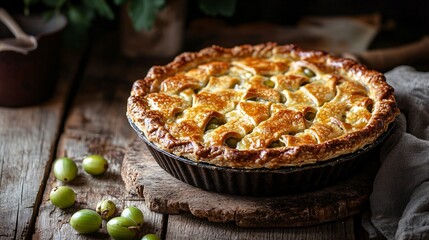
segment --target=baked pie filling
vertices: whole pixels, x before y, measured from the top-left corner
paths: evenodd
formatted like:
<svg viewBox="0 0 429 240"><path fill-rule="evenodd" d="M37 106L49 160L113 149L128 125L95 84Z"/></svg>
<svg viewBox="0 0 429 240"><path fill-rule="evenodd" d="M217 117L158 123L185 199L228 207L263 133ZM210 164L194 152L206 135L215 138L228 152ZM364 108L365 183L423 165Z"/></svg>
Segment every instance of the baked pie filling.
<svg viewBox="0 0 429 240"><path fill-rule="evenodd" d="M287 166L299 166L329 159L353 152L376 140L394 120L398 111L393 94L393 89L386 83L383 74L368 69L353 60L337 58L319 51L305 51L293 45L279 46L273 43L252 46L244 45L228 49L216 46L204 49L199 52L179 55L174 61L164 66L154 66L144 79L135 82L128 103L127 116L143 132L147 139L166 151L196 161L206 162L219 166L242 168L277 168Z"/></svg>

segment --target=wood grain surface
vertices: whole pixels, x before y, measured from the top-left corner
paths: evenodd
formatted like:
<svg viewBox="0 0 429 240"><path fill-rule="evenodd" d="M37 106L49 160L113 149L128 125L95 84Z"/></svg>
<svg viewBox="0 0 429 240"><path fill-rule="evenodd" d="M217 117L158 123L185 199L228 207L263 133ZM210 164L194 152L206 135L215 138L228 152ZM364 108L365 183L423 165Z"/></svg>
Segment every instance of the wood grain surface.
<svg viewBox="0 0 429 240"><path fill-rule="evenodd" d="M241 228L232 223L207 223L189 214L181 214L179 215L169 215L166 233L166 239L186 240L188 239L211 240L251 240L255 239L274 240L300 240L304 239L311 240L355 240L353 218L347 218L343 220L309 227L289 228Z"/></svg>
<svg viewBox="0 0 429 240"><path fill-rule="evenodd" d="M65 104L69 93L68 89L76 72L79 62L79 55L70 55L64 54L63 63L67 60L68 64L62 64L55 94L52 98L39 105L17 108L10 108L0 107L0 214L1 218L0 231L0 239L20 239L27 238L37 216L37 208L40 202L48 173L54 156L54 152L63 118Z"/></svg>
<svg viewBox="0 0 429 240"><path fill-rule="evenodd" d="M0 143L0 190L0 216L2 216L2 223L0 227L1 236L6 239L21 238L27 234L30 223L34 218L34 208L40 198L44 179L48 168L52 160L53 150L56 143L63 107L62 101L53 100L42 105L36 108L16 109L0 109L0 139L9 139Z"/></svg>
<svg viewBox="0 0 429 240"><path fill-rule="evenodd" d="M183 212L189 212L196 217L205 218L212 222L233 222L242 227L296 227L313 225L340 219L356 214L365 209L371 191L372 173L366 169L346 180L331 186L313 192L276 197L252 197L228 195L205 191L182 182L166 172L158 165L141 139L136 138L128 150L122 165L122 175L127 189L136 193L146 200L147 207L154 211L169 214L179 214Z"/></svg>
<svg viewBox="0 0 429 240"><path fill-rule="evenodd" d="M46 186L36 224L33 239L109 239L104 220L102 229L94 234L80 235L72 229L68 222L73 213L80 209L95 209L97 203L103 199L111 199L117 204L118 214L126 207L132 205L141 209L145 216L145 225L141 234L151 232L160 235L164 223L164 215L149 211L141 200L126 192L120 174L121 165L126 148L134 135L125 118L126 100L129 95L132 82L128 81L125 74L119 74L127 68L123 65L118 72L118 62L109 57L104 57L102 52L103 46L99 46L94 50L95 57L91 58L82 82L65 123L64 129L59 142L56 157L66 156L72 158L77 163L79 171L77 178L69 183L65 184L59 181L50 173ZM75 205L68 209L62 210L55 207L49 202L49 194L54 186L67 185L74 189L77 195ZM109 161L109 167L106 173L98 177L91 176L82 170L82 161L84 157L91 154L101 154ZM138 66L143 72L145 67Z"/></svg>

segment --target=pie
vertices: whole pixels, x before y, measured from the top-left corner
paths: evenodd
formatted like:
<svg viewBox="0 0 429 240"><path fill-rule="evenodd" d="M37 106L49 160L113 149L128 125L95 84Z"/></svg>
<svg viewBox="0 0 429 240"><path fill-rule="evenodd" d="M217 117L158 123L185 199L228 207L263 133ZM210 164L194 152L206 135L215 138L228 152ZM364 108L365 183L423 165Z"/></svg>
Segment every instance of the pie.
<svg viewBox="0 0 429 240"><path fill-rule="evenodd" d="M383 74L369 69L353 60L335 57L320 51L306 51L294 45L278 45L272 42L258 45L245 45L229 48L214 46L206 48L198 52L183 53L166 66L153 66L145 78L135 82L128 101L127 114L129 119L145 136L151 142L164 151L198 162L206 162L217 166L239 168L276 168L312 164L354 152L373 142L386 131L399 112L393 94L393 88L388 85Z"/></svg>

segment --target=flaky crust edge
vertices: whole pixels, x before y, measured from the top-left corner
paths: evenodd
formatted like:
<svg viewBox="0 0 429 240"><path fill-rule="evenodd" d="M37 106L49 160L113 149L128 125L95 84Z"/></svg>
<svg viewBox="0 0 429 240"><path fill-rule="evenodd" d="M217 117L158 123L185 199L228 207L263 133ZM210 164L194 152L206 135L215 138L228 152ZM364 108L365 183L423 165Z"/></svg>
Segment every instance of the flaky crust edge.
<svg viewBox="0 0 429 240"><path fill-rule="evenodd" d="M155 66L151 68L144 79L137 80L133 85L127 106L127 116L144 134L146 138L163 150L199 162L211 163L218 166L240 168L277 168L289 166L300 166L334 158L341 155L354 152L373 142L386 131L389 125L399 113L393 93L393 88L387 84L384 75L376 71L370 70L363 65L351 59L338 58L321 51L306 51L294 45L278 45L272 42L258 45L243 45L232 48L225 48L213 45L198 52L187 52L178 56L170 63L164 66ZM268 57L273 54L289 54L317 65L324 65L337 70L347 72L353 79L357 79L374 92L374 104L372 117L366 127L338 138L332 139L320 144L316 144L288 147L247 150L238 150L223 146L212 146L206 147L197 142L174 138L165 127L163 117L155 111L149 109L142 97L151 92L158 91L161 81L179 71L183 71L209 61L251 56L261 56Z"/></svg>

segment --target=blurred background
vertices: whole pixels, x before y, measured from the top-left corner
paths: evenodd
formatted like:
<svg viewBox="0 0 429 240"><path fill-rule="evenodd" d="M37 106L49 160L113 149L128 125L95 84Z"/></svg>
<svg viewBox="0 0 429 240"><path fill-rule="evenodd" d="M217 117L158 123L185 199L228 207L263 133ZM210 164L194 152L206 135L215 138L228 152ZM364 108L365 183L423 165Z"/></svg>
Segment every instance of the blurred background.
<svg viewBox="0 0 429 240"><path fill-rule="evenodd" d="M415 0L347 0L340 1L328 0L303 0L297 1L279 0L151 0L23 0L2 0L0 4L12 14L31 14L42 13L45 18L61 11L68 19L69 23L64 35L67 46L84 47L90 37L95 42L108 39L111 43L111 50L117 50L119 55L132 59L136 59L148 57L170 59L179 53L185 51L195 51L213 44L229 47L246 43L255 44L270 41L282 44L293 43L307 49L323 50L336 54L341 54L345 52L360 53L375 49L393 48L418 41L429 34L429 1Z"/></svg>
<svg viewBox="0 0 429 240"><path fill-rule="evenodd" d="M302 0L298 1L278 0L271 1L257 0L242 1L238 0L236 10L233 16L229 18L223 18L227 23L234 25L252 22L269 22L275 24L286 26L296 26L304 18L311 16L330 17L347 16L378 15L380 22L379 28L375 37L369 47L373 48L394 46L400 44L412 41L417 40L422 36L429 33L429 1L411 0L407 1L403 0L346 0L342 1L330 0ZM189 8L188 23L204 16L196 5L190 4Z"/></svg>

